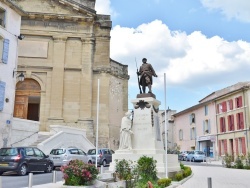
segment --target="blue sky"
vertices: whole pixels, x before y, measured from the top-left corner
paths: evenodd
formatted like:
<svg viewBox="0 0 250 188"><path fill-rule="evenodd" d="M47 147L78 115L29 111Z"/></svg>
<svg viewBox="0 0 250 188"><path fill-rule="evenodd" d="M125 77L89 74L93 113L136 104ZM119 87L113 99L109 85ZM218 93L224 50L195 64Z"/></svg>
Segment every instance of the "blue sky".
<svg viewBox="0 0 250 188"><path fill-rule="evenodd" d="M160 108L164 110L164 73L166 73L166 88L167 92L166 101L166 105L173 110L181 111L196 104L200 100L214 91L224 88L242 81L250 81L250 1L244 0L154 0L96 0L96 9L98 14L107 14L111 15L113 25L111 33L111 46L110 57L119 62L128 65L130 78L129 83L129 101L135 98L139 92L137 84L135 58L139 66L143 57L147 58L154 68L159 78L154 78L153 92L162 103ZM129 108L132 108L130 101Z"/></svg>

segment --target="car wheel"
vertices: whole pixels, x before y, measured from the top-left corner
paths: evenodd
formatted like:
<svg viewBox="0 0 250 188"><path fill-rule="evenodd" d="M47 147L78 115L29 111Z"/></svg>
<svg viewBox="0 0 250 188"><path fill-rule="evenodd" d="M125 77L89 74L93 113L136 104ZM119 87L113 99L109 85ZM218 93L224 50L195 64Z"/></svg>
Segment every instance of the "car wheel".
<svg viewBox="0 0 250 188"><path fill-rule="evenodd" d="M192 162L195 162L195 158L192 158Z"/></svg>
<svg viewBox="0 0 250 188"><path fill-rule="evenodd" d="M105 159L102 164L104 167L108 164L107 163Z"/></svg>
<svg viewBox="0 0 250 188"><path fill-rule="evenodd" d="M0 172L0 176L1 175L5 172Z"/></svg>
<svg viewBox="0 0 250 188"><path fill-rule="evenodd" d="M24 164L22 164L19 169L18 171L18 175L19 175L23 176L27 174L27 166Z"/></svg>
<svg viewBox="0 0 250 188"><path fill-rule="evenodd" d="M46 168L45 172L47 173L51 173L54 168L53 164L51 163L49 163Z"/></svg>

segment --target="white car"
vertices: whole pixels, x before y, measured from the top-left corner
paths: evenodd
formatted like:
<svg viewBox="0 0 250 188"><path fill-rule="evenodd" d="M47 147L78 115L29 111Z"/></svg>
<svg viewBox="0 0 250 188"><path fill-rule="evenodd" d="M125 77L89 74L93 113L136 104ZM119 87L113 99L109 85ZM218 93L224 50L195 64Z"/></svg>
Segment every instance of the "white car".
<svg viewBox="0 0 250 188"><path fill-rule="evenodd" d="M92 163L91 158L89 158L87 154L83 151L81 149L75 148L62 148L58 149L52 149L49 155L49 157L54 163L54 167L60 167L66 165L72 160L73 160L77 159L82 161L85 163Z"/></svg>

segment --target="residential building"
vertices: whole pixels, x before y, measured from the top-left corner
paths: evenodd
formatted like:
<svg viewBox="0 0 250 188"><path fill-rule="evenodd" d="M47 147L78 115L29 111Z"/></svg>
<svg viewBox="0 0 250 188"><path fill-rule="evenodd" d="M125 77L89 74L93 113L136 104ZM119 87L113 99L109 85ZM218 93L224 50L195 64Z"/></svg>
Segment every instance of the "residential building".
<svg viewBox="0 0 250 188"><path fill-rule="evenodd" d="M13 119L13 113L15 94L16 75L17 75L16 71L17 63L17 55L18 37L20 34L21 17L22 11L17 7L13 7L11 3L7 1L0 1L0 147L8 145L10 139L11 127Z"/></svg>
<svg viewBox="0 0 250 188"><path fill-rule="evenodd" d="M199 150L205 152L208 157L214 158L216 155L216 132L217 134L216 126L215 109L215 105L213 101L206 101L193 106L189 108L177 113L172 116L174 116L175 134L175 141L180 148L181 151Z"/></svg>
<svg viewBox="0 0 250 188"><path fill-rule="evenodd" d="M121 119L128 108L128 81L129 77L128 73L127 66L120 63L110 58L110 33L112 25L109 15L100 15L95 12L95 0L71 0L49 1L39 0L35 1L25 0L21 1L12 1L13 6L22 8L23 13L21 23L21 32L26 38L19 43L18 64L18 71L22 72L25 76L24 82L18 82L16 86L14 116L18 118L39 122L39 131L47 132L51 130L51 125L60 125L87 130L86 131L87 138L93 143L95 143L97 124L99 121L99 147L110 147L114 149L118 148L120 123Z"/></svg>
<svg viewBox="0 0 250 188"><path fill-rule="evenodd" d="M249 154L249 138L250 136L249 131L250 113L249 115L250 82L240 82L236 84L214 92L199 101L199 104L191 107L175 114L174 115L174 120L176 132L175 136L176 142L180 146L181 150L200 150L205 152L209 156L215 159L219 159L222 155L228 154L235 157Z"/></svg>
<svg viewBox="0 0 250 188"><path fill-rule="evenodd" d="M249 110L250 82L240 82L236 84L215 92L203 100L208 100L212 97L215 102L216 108L217 135L218 144L218 154L219 156L227 154L231 155L235 157L242 155L246 155L249 151L249 119L250 118L249 114Z"/></svg>

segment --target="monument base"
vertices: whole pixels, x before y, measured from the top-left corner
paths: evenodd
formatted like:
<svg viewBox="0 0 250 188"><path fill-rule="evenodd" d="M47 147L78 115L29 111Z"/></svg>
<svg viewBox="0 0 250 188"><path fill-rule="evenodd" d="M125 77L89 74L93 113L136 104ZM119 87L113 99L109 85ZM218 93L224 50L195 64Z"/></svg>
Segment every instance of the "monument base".
<svg viewBox="0 0 250 188"><path fill-rule="evenodd" d="M137 163L138 159L144 156L151 157L157 161L156 166L157 172L159 177L166 177L166 165L168 174L174 172L180 171L180 165L178 161L178 155L172 154L168 154L166 159L166 153L163 146L163 142L160 125L158 112L159 110L160 101L156 100L153 93L138 94L136 99L130 101L133 103L134 109L133 123L131 128L133 133L131 139L133 149L129 150L117 150L112 156L112 163L110 164L109 171L114 172L115 168L116 160L120 160L125 159ZM165 164L167 160L167 165Z"/></svg>
<svg viewBox="0 0 250 188"><path fill-rule="evenodd" d="M165 155L164 153L160 154L148 154L147 152L138 154L133 153L133 151L132 149L130 153L124 152L123 154L122 151L117 150L112 156L112 162L110 163L109 170L111 172L115 172L116 159L117 161L122 160L124 159L128 161L130 160L135 163L139 160L139 158L144 156L151 157L158 162L156 164L157 173L158 177L162 178L166 177L166 160ZM173 172L177 172L180 171L180 164L178 161L178 156L174 154L168 154L167 157L167 166L168 178Z"/></svg>

